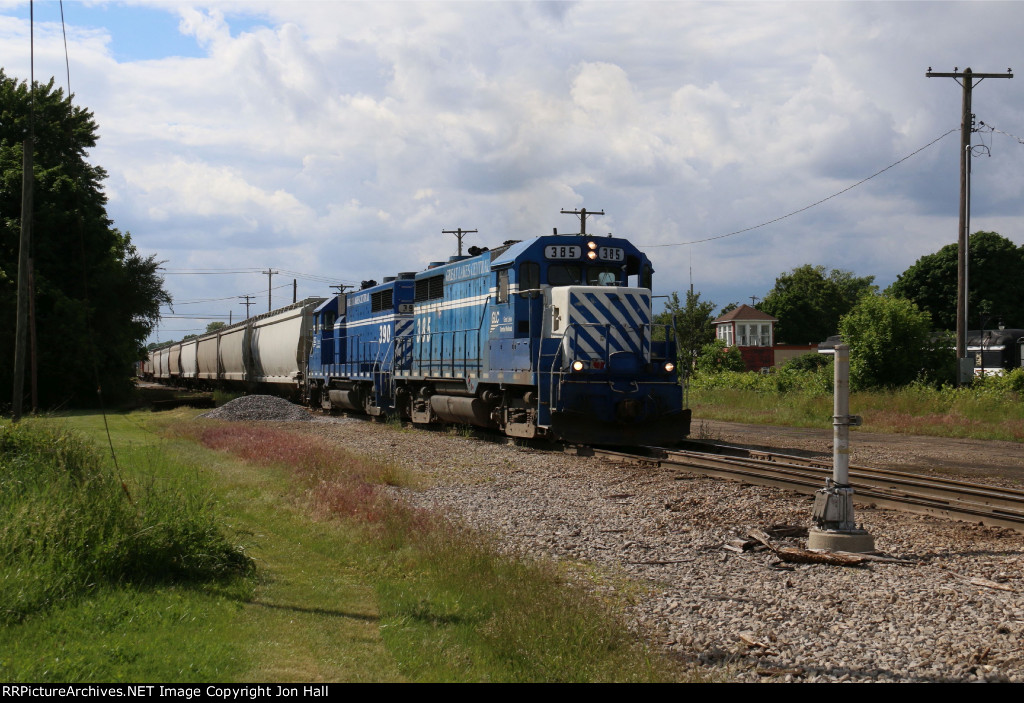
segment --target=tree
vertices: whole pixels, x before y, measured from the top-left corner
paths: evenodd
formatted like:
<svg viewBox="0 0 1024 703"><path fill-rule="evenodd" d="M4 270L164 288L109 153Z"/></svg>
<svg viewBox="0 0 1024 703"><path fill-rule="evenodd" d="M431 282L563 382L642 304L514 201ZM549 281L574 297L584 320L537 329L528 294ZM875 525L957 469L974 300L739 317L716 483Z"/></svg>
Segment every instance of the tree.
<svg viewBox="0 0 1024 703"><path fill-rule="evenodd" d="M982 316L1002 317L1005 326L1009 328L1024 327L1024 250L995 232L978 231L971 236L969 242L968 306L970 317L966 326L970 329L979 329L984 326ZM899 276L886 292L915 302L921 309L930 313L937 329L956 330L957 266L958 246L953 243L943 247L937 252L922 257Z"/></svg>
<svg viewBox="0 0 1024 703"><path fill-rule="evenodd" d="M206 329L206 333L210 333L226 327L226 323L219 321L209 322Z"/></svg>
<svg viewBox="0 0 1024 703"><path fill-rule="evenodd" d="M713 311L715 307L714 302L700 302L700 294L687 291L685 305L681 304L678 294L673 292L666 304L664 311L655 316L654 324L674 327L678 347L679 367L687 374L693 369L694 362L702 347L714 340L714 331L711 324Z"/></svg>
<svg viewBox="0 0 1024 703"><path fill-rule="evenodd" d="M874 276L858 277L846 270L834 269L826 274L825 266L814 266L807 264L779 276L773 288L757 307L762 311L779 319L774 330L776 341L792 344L815 344L836 333L840 318L851 310L862 296L878 291L873 283Z"/></svg>
<svg viewBox="0 0 1024 703"><path fill-rule="evenodd" d="M929 314L910 301L894 297L870 295L862 298L855 308L841 319L839 328L841 335L850 348L851 388L891 387L903 385L917 379L932 363L932 322Z"/></svg>
<svg viewBox="0 0 1024 703"><path fill-rule="evenodd" d="M742 372L747 370L738 347L727 347L723 340L717 339L703 346L696 363L696 371L703 375L717 373L725 371L733 371Z"/></svg>
<svg viewBox="0 0 1024 703"><path fill-rule="evenodd" d="M97 127L91 112L74 104L50 83L34 86L35 108L33 242L39 393L44 408L75 399L81 402L95 398L98 381L107 396L129 387L133 364L143 356L142 343L159 319L160 305L171 301L157 272L158 261L138 254L128 233L119 232L107 217L101 184L106 175L103 169L86 162L86 150L96 145ZM27 83L10 78L0 68L0 327L15 329L23 147L28 128L30 93ZM13 334L0 347L0 388L13 388Z"/></svg>

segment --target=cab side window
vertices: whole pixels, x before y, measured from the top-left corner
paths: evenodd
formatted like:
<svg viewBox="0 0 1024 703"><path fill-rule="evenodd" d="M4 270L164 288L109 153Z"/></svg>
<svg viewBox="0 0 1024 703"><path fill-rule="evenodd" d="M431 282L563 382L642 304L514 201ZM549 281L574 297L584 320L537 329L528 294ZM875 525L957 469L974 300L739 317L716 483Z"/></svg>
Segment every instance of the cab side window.
<svg viewBox="0 0 1024 703"><path fill-rule="evenodd" d="M538 263L534 262L524 262L520 265L519 272L519 283L520 297L525 298L535 298L539 295L540 279L540 267Z"/></svg>
<svg viewBox="0 0 1024 703"><path fill-rule="evenodd" d="M499 304L503 304L508 302L509 292L509 271L507 268L499 271L497 277L497 289L496 302Z"/></svg>

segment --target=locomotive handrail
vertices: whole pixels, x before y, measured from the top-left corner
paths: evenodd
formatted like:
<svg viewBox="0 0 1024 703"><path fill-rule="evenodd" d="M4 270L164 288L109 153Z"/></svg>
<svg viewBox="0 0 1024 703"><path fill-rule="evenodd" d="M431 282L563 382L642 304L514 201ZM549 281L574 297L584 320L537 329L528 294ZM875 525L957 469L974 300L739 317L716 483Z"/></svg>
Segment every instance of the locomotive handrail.
<svg viewBox="0 0 1024 703"><path fill-rule="evenodd" d="M555 352L552 356L551 366L549 370L549 395L548 393L549 408L553 408L557 407L557 400L560 398L561 378L565 373L560 369L556 371L556 366L560 358L563 354L563 348L562 344L558 344ZM555 381L557 375L558 379L558 385L556 386Z"/></svg>
<svg viewBox="0 0 1024 703"><path fill-rule="evenodd" d="M468 329L420 333L419 353L414 360L421 374L426 370L426 376L444 376L446 368L453 378L456 377L456 370L461 361L462 370L466 372L473 370L478 376L482 367L478 351L476 359L470 360L468 343L471 334L476 334L480 330ZM457 356L457 337L462 334L463 351L461 360ZM445 342L450 339L451 354L449 359L445 357Z"/></svg>

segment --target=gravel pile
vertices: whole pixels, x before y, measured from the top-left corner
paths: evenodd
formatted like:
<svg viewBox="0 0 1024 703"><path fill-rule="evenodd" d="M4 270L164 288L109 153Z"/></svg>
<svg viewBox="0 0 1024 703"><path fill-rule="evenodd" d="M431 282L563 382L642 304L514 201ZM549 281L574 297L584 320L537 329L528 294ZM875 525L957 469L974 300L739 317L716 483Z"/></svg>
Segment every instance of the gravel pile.
<svg viewBox="0 0 1024 703"><path fill-rule="evenodd" d="M883 510L858 509L857 515L885 554L913 561L912 565L874 563L866 568L815 566L780 567L769 552L732 553L722 546L753 528L809 524L812 499L780 490L478 441L440 433L349 421L311 425L316 434L361 453L386 458L429 476L433 486L422 490L396 490L409 503L441 510L495 536L507 550L599 567L580 571L590 587L622 594L630 623L652 643L685 659L741 681L1024 681L1024 536L1014 532Z"/></svg>
<svg viewBox="0 0 1024 703"><path fill-rule="evenodd" d="M314 416L305 408L278 397L266 395L245 395L230 401L219 408L200 415L197 417L231 421L283 421L287 422L302 421L307 422L313 420Z"/></svg>

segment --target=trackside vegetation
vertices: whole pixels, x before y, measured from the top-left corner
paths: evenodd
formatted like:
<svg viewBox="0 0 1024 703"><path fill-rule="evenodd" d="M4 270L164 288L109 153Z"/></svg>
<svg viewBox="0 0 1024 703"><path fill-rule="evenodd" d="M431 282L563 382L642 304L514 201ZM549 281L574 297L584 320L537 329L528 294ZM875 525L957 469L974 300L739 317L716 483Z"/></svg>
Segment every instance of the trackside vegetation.
<svg viewBox="0 0 1024 703"><path fill-rule="evenodd" d="M7 626L39 612L65 605L104 587L128 584L143 586L177 583L208 583L244 576L254 568L251 559L225 538L205 496L181 484L173 486L122 482L90 443L78 434L33 423L0 426L0 566L5 574L0 581L0 622Z"/></svg>
<svg viewBox="0 0 1024 703"><path fill-rule="evenodd" d="M1016 369L1002 376L990 376L977 380L971 386L959 387L916 381L897 388L878 388L855 391L851 394L851 411L864 417L863 431L917 434L1024 442L1024 370ZM830 360L803 360L802 356L773 373L726 372L691 376L689 397L694 417L740 422L827 428L831 427L833 370Z"/></svg>
<svg viewBox="0 0 1024 703"><path fill-rule="evenodd" d="M304 428L193 420L198 410L180 409L163 413L136 412L109 417L114 440L127 493L105 454L67 429L75 428L99 441L102 425L96 415L81 414L6 428L2 454L4 501L11 481L32 485L17 489L19 500L4 504L0 602L6 623L0 630L0 678L7 681L677 681L695 678L690 668L651 650L620 621L621 600L601 599L578 584L594 577L566 566L501 552L490 539L431 512L412 508L393 496L395 486L414 487L422 480L415 473L330 446ZM118 517L73 518L72 513L91 503ZM47 463L48 478L26 476ZM65 520L102 525L63 528ZM170 498L166 508L149 507L151 502ZM143 497L150 488L162 497ZM383 425L381 432L404 431Z"/></svg>

